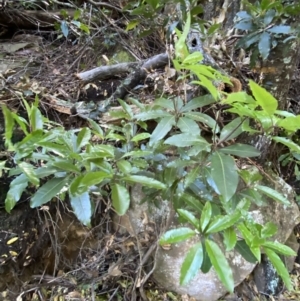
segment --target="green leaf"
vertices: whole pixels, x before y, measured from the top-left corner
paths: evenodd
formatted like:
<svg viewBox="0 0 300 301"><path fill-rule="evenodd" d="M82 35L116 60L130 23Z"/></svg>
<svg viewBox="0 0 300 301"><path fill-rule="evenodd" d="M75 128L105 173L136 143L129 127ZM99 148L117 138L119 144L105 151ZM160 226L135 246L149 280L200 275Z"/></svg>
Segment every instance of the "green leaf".
<svg viewBox="0 0 300 301"><path fill-rule="evenodd" d="M211 260L210 259L206 250L205 244L203 243L202 242L203 252L203 262L201 267L201 271L205 274L209 272L212 266Z"/></svg>
<svg viewBox="0 0 300 301"><path fill-rule="evenodd" d="M39 185L39 180L35 173L34 166L26 162L22 162L18 164L18 166L27 177L30 182L35 185Z"/></svg>
<svg viewBox="0 0 300 301"><path fill-rule="evenodd" d="M5 201L5 210L9 213L15 206L18 201L19 201L22 194L28 185L28 179L26 175L24 174L22 174L18 176L10 183L10 188L8 192L7 193Z"/></svg>
<svg viewBox="0 0 300 301"><path fill-rule="evenodd" d="M88 143L91 138L91 132L89 128L83 127L81 130L78 134L76 143L76 147L77 151L78 151Z"/></svg>
<svg viewBox="0 0 300 301"><path fill-rule="evenodd" d="M184 183L185 188L189 187L196 179L198 177L199 177L201 170L201 166L199 165L189 171L185 178Z"/></svg>
<svg viewBox="0 0 300 301"><path fill-rule="evenodd" d="M206 249L212 264L219 278L224 285L228 291L232 293L234 289L234 281L232 272L231 268L228 263L226 258L222 251L216 243L208 239L206 239L205 243Z"/></svg>
<svg viewBox="0 0 300 301"><path fill-rule="evenodd" d="M224 234L223 232L224 238L224 244L226 247L226 251L231 251L235 246L237 242L237 238L235 229L232 227L225 229Z"/></svg>
<svg viewBox="0 0 300 301"><path fill-rule="evenodd" d="M31 129L34 131L39 129L43 129L43 117L40 111L37 107L33 107L31 111L30 117L30 121Z"/></svg>
<svg viewBox="0 0 300 301"><path fill-rule="evenodd" d="M203 211L202 210L200 221L201 231L204 232L211 219L212 213L212 209L211 205L209 201L207 201L204 206Z"/></svg>
<svg viewBox="0 0 300 301"><path fill-rule="evenodd" d="M85 176L81 175L76 177L72 180L72 181L69 187L69 191L70 195L74 196L78 196L82 194L87 191L88 191L88 187L86 186L80 186L82 179Z"/></svg>
<svg viewBox="0 0 300 301"><path fill-rule="evenodd" d="M278 242L267 241L262 244L264 248L268 248L274 251L283 255L290 256L297 256L297 254L294 250L289 247Z"/></svg>
<svg viewBox="0 0 300 301"><path fill-rule="evenodd" d="M222 128L220 136L220 141L227 141L235 138L241 134L243 132L242 127L242 119L239 117L237 117Z"/></svg>
<svg viewBox="0 0 300 301"><path fill-rule="evenodd" d="M159 98L154 101L154 106L159 106L166 109L170 111L174 111L174 103L169 99L163 98Z"/></svg>
<svg viewBox="0 0 300 301"><path fill-rule="evenodd" d="M131 163L125 160L121 160L117 162L117 165L119 169L122 173L127 174L131 172L132 168L131 164L129 164Z"/></svg>
<svg viewBox="0 0 300 301"><path fill-rule="evenodd" d="M160 245L169 244L180 242L192 237L196 235L195 231L187 227L183 227L179 228L170 230L163 234L159 241Z"/></svg>
<svg viewBox="0 0 300 301"><path fill-rule="evenodd" d="M245 241L246 240L238 240L235 246L235 250L242 255L243 258L249 262L254 264L257 263L257 258L255 257L250 249L250 248Z"/></svg>
<svg viewBox="0 0 300 301"><path fill-rule="evenodd" d="M182 113L189 112L193 110L198 109L216 102L216 100L210 95L209 94L195 98L190 101L185 105L181 108L180 112Z"/></svg>
<svg viewBox="0 0 300 301"><path fill-rule="evenodd" d="M151 135L150 133L142 133L135 135L131 140L132 142L136 142L147 139L152 136Z"/></svg>
<svg viewBox="0 0 300 301"><path fill-rule="evenodd" d="M122 178L122 180L133 183L138 183L151 188L162 189L166 189L166 185L152 178L146 177L147 176L134 175L130 175L132 176L127 176Z"/></svg>
<svg viewBox="0 0 300 301"><path fill-rule="evenodd" d="M189 283L195 276L196 274L200 269L203 262L203 252L202 243L200 242L191 247L186 256L181 267L180 276L180 285L185 285Z"/></svg>
<svg viewBox="0 0 300 301"><path fill-rule="evenodd" d="M175 54L176 58L179 58L183 59L186 57L188 52L187 47L185 42L187 38L190 29L191 23L191 16L189 11L187 14L185 25L183 31L178 40L175 44Z"/></svg>
<svg viewBox="0 0 300 301"><path fill-rule="evenodd" d="M14 117L13 119L12 113L5 105L1 105L3 116L4 114L5 123L4 125L5 131L4 135L5 139L5 145L8 149L9 151L14 149L12 144L11 139L13 135L14 121Z"/></svg>
<svg viewBox="0 0 300 301"><path fill-rule="evenodd" d="M84 175L82 179L80 184L87 187L90 187L97 184L101 183L104 179L108 179L112 178L113 175L109 173L102 171L97 171L95 172L89 172Z"/></svg>
<svg viewBox="0 0 300 301"><path fill-rule="evenodd" d="M130 118L133 118L133 113L131 107L125 102L121 99L118 99L118 101L121 105L124 111L128 114Z"/></svg>
<svg viewBox="0 0 300 301"><path fill-rule="evenodd" d="M205 232L208 234L219 232L228 228L236 224L240 218L241 217L241 213L238 211L236 211L236 212L230 215L224 216L218 216L210 223Z"/></svg>
<svg viewBox="0 0 300 301"><path fill-rule="evenodd" d="M135 28L140 22L137 20L132 20L127 24L126 29L126 31L129 31Z"/></svg>
<svg viewBox="0 0 300 301"><path fill-rule="evenodd" d="M38 189L31 199L30 204L30 208L35 208L44 204L50 201L54 197L58 195L62 189L67 183L69 180L68 176L65 178L53 178L48 181L42 186Z"/></svg>
<svg viewBox="0 0 300 301"><path fill-rule="evenodd" d="M184 113L184 116L188 118L192 119L196 121L198 121L208 126L212 129L213 129L215 133L217 133L219 132L219 128L215 120L208 115L203 113L197 112L187 112L189 113Z"/></svg>
<svg viewBox="0 0 300 301"><path fill-rule="evenodd" d="M282 34L290 34L291 32L291 26L283 25L276 25L267 30L269 33Z"/></svg>
<svg viewBox="0 0 300 301"><path fill-rule="evenodd" d="M180 198L180 202L183 202L188 205L195 210L200 213L201 213L203 209L203 205L202 204L199 200L199 199L194 197L189 194L184 192L184 193L181 194Z"/></svg>
<svg viewBox="0 0 300 301"><path fill-rule="evenodd" d="M150 110L152 111L143 112L135 114L135 118L138 120L146 121L149 120L154 120L160 118L169 117L173 116L171 114L163 110ZM173 107L174 110L174 105L172 105Z"/></svg>
<svg viewBox="0 0 300 301"><path fill-rule="evenodd" d="M270 115L273 115L275 112L277 108L278 104L277 100L267 91L254 82L255 81L250 80L249 83L250 88L257 102L264 111Z"/></svg>
<svg viewBox="0 0 300 301"><path fill-rule="evenodd" d="M207 151L211 150L210 149L210 145L204 138L199 135L194 135L190 133L184 133L180 134L174 135L166 139L164 143L165 144L173 145L179 147L185 147L195 145L203 145L207 147Z"/></svg>
<svg viewBox="0 0 300 301"><path fill-rule="evenodd" d="M273 20L274 16L275 18L276 12L274 9L270 9L266 11L264 18L264 25L266 25L266 26L270 24Z"/></svg>
<svg viewBox="0 0 300 301"><path fill-rule="evenodd" d="M219 92L217 88L214 85L211 80L209 80L206 76L199 74L197 74L197 75L200 80L201 81L195 81L191 82L194 84L198 84L206 88L212 96L213 98L217 100L219 97Z"/></svg>
<svg viewBox="0 0 300 301"><path fill-rule="evenodd" d="M280 193L273 189L269 187L260 185L256 185L255 188L261 192L274 200L279 202L287 206L290 206L290 203L288 199L286 198Z"/></svg>
<svg viewBox="0 0 300 301"><path fill-rule="evenodd" d="M289 274L289 273L285 266L278 255L273 251L271 249L265 248L264 249L264 250L270 261L276 270L278 274L282 279L288 290L292 290L293 288Z"/></svg>
<svg viewBox="0 0 300 301"><path fill-rule="evenodd" d="M271 37L269 33L265 32L264 32L260 35L260 39L258 45L259 52L262 57L263 60L266 60L268 57L270 52L271 46Z"/></svg>
<svg viewBox="0 0 300 301"><path fill-rule="evenodd" d="M290 150L290 151L300 153L300 146L289 139L284 137L272 137L273 140L277 142L281 143L287 146Z"/></svg>
<svg viewBox="0 0 300 301"><path fill-rule="evenodd" d="M92 128L92 129L96 135L102 139L104 138L104 134L102 129L99 124L94 121L94 120L87 118L87 119L89 123Z"/></svg>
<svg viewBox="0 0 300 301"><path fill-rule="evenodd" d="M254 147L253 146L239 143L237 143L226 147L219 149L219 152L236 156L243 157L241 158L255 157L260 155L260 151L259 151Z"/></svg>
<svg viewBox="0 0 300 301"><path fill-rule="evenodd" d="M61 159L57 159L56 161L52 163L52 166L56 167L64 171L69 172L80 173L80 169L74 164L73 160Z"/></svg>
<svg viewBox="0 0 300 301"><path fill-rule="evenodd" d="M117 184L113 184L112 186L111 184L112 196L112 202L113 206L119 216L124 215L127 211L129 207L130 203L130 196L127 188L124 186Z"/></svg>
<svg viewBox="0 0 300 301"><path fill-rule="evenodd" d="M69 33L68 25L67 25L66 21L61 21L61 23L60 27L63 34L65 38L67 38Z"/></svg>
<svg viewBox="0 0 300 301"><path fill-rule="evenodd" d="M156 142L157 142L165 137L169 132L175 124L175 116L169 116L161 119L161 120L156 127L152 133L149 143L150 147L151 146Z"/></svg>
<svg viewBox="0 0 300 301"><path fill-rule="evenodd" d="M190 65L199 63L200 62L203 60L203 55L198 51L196 51L190 54L183 60L182 64Z"/></svg>
<svg viewBox="0 0 300 301"><path fill-rule="evenodd" d="M267 222L264 226L262 230L261 231L261 237L263 238L267 238L272 236L277 233L278 228L277 228L276 224L275 224L271 222Z"/></svg>
<svg viewBox="0 0 300 301"><path fill-rule="evenodd" d="M218 152L213 152L211 159L211 176L214 182L217 187L218 191L217 193L221 194L223 197L225 202L229 201L236 191L238 184L239 178L235 162L231 156L222 154Z"/></svg>
<svg viewBox="0 0 300 301"><path fill-rule="evenodd" d="M74 213L80 222L86 226L90 227L91 225L91 220L92 214L93 212L90 198L88 192L84 192L84 193L78 196L72 196L70 193L70 203L74 211Z"/></svg>
<svg viewBox="0 0 300 301"><path fill-rule="evenodd" d="M192 133L196 135L201 133L199 132L201 132L199 127L197 123L193 120L189 118L185 117L180 117L178 121L177 126L179 128L181 132L186 133Z"/></svg>
<svg viewBox="0 0 300 301"><path fill-rule="evenodd" d="M179 214L181 216L187 221L190 223L197 229L199 228L199 222L197 218L190 212L184 209L178 209L177 211Z"/></svg>
<svg viewBox="0 0 300 301"><path fill-rule="evenodd" d="M300 115L296 115L298 116L289 116L279 121L278 120L277 126L280 127L281 127L288 131L294 132L300 129Z"/></svg>

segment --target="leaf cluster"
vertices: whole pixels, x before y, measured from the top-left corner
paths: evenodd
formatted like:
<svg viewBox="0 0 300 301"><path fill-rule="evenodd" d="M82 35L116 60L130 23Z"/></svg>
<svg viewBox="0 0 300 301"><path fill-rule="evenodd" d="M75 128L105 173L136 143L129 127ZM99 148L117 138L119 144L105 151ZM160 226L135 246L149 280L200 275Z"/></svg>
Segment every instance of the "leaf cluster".
<svg viewBox="0 0 300 301"><path fill-rule="evenodd" d="M273 49L277 46L279 42L286 43L291 40L297 38L299 30L296 28L286 23L287 17L300 13L300 4L289 4L287 5L281 0L272 1L266 0L257 1L253 4L248 1L244 1L246 6L246 10L238 12L235 19L235 28L239 29L246 32L245 36L239 40L236 46L238 48L251 49L252 52L250 60L253 67L259 56L260 55L263 60L267 59L270 53L271 49Z"/></svg>

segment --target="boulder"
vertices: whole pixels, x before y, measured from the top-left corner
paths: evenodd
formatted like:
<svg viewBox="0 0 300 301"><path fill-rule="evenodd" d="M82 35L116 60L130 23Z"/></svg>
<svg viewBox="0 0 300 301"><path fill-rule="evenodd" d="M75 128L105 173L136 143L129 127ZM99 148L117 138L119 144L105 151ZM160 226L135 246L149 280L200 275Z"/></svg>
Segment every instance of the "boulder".
<svg viewBox="0 0 300 301"><path fill-rule="evenodd" d="M159 247L155 255L155 269L153 275L156 282L166 289L181 294L187 294L199 301L215 301L226 293L226 289L218 278L213 268L206 275L199 271L193 280L187 285L183 286L179 284L180 272L182 263L188 251L193 244L197 241L197 237L189 240L173 245L167 250ZM147 203L140 204L144 196L141 185L137 185L133 187L131 194L131 206L126 215L120 218L115 216L114 220L116 227L120 230L126 231L133 235L136 235L147 230L147 225L154 223L158 226L168 226L165 230L177 227L176 217L170 206L170 202L162 201L159 209ZM278 228L278 232L273 239L283 243L289 238L294 228L299 222L300 216L298 207L294 201L294 191L287 183L277 176L272 176L271 182L263 184L274 187L275 182L275 189L286 197L291 202L291 206L287 207L282 204L271 199L267 199L267 206L263 207L258 207L252 206L250 213L256 222L263 224L270 221L276 224ZM233 272L235 285L240 284L254 269L255 265L245 261L241 255L234 251L225 253ZM218 244L222 247L221 240L219 240Z"/></svg>

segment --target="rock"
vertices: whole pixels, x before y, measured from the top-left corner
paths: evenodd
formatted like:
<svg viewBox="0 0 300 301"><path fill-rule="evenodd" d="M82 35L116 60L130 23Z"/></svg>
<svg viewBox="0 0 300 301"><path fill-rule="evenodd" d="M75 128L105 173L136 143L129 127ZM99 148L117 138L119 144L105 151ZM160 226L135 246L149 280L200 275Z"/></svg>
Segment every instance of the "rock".
<svg viewBox="0 0 300 301"><path fill-rule="evenodd" d="M180 294L187 294L199 301L215 301L226 293L226 290L212 268L209 273L205 274L199 271L195 278L186 286L181 286L179 282L181 265L189 249L196 241L194 238L181 243L175 244L168 250L159 248L155 256L156 265L153 277L162 287ZM281 179L275 176L269 176L273 178L269 182L263 184L269 186L276 182L276 190L290 200L291 206L287 207L271 199L267 200L268 204L264 207L254 207L249 211L256 222L263 224L271 221L276 224L278 228L278 232L273 239L283 243L289 238L294 228L299 222L299 211L298 207L294 201L294 193L292 188ZM144 196L141 185L137 185L132 189L131 198L131 207L126 215L120 219L114 216L115 227L128 231L132 236L147 230L147 225L154 223L159 226L167 223L172 228L176 227L176 218L172 217L172 212L169 202L165 201L160 201L161 207L150 206L148 203L140 204ZM255 265L244 260L239 253L231 250L226 256L233 272L235 285L240 284L254 269ZM221 244L219 240L220 248Z"/></svg>

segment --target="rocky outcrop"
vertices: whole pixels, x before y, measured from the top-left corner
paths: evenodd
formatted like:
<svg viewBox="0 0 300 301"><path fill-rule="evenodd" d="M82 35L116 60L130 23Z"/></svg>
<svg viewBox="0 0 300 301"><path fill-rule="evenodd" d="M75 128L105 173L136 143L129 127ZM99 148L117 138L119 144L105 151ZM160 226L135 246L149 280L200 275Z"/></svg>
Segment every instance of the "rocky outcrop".
<svg viewBox="0 0 300 301"><path fill-rule="evenodd" d="M180 270L183 261L188 250L195 242L195 238L189 240L173 245L168 249L159 248L155 256L156 266L155 264L154 278L160 285L169 290L182 294L187 294L199 301L215 301L227 292L212 267L212 269L206 275L199 271L195 278L187 285L183 286L179 284ZM272 238L284 244L294 229L295 225L299 223L299 211L298 207L294 201L294 193L292 188L279 177L273 176L269 185L274 187L274 183L276 183L276 190L284 195L291 202L291 206L288 207L271 199L267 199L267 205L263 207L257 207L253 206L250 212L256 222L263 224L270 221L276 224L278 228L278 233ZM163 226L167 224L164 221L171 217L172 221L168 223L170 229L176 227L176 216L170 216L172 213L169 202L165 201L161 202L161 207L157 208L146 203L140 204L144 196L142 192L142 187L138 185L132 189L131 198L131 207L126 215L120 219L115 216L115 224L119 223L117 228L125 230L134 235L147 230L147 223L153 223ZM254 269L255 265L246 261L239 253L232 251L225 254L233 272L235 285L240 284ZM221 239L219 243L221 248Z"/></svg>

